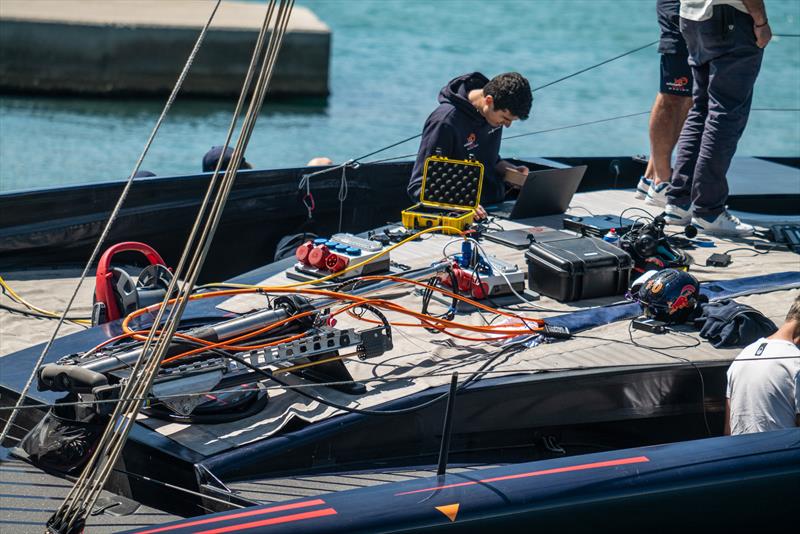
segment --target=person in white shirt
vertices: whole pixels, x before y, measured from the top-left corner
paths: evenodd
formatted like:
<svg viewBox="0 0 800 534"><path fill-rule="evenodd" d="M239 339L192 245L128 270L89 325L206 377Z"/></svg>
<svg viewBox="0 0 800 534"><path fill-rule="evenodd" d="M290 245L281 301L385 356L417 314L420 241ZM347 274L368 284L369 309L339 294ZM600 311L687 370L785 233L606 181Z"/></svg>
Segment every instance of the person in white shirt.
<svg viewBox="0 0 800 534"><path fill-rule="evenodd" d="M800 426L800 330L800 297L797 297L790 309L784 323L773 335L758 340L747 347L734 359L727 374L725 435L734 435L775 430Z"/></svg>
<svg viewBox="0 0 800 534"><path fill-rule="evenodd" d="M693 76L692 107L684 123L679 137L674 168L666 194L665 217L669 223L679 225L693 224L701 232L714 235L737 236L752 235L755 229L729 213L725 205L728 197L727 172L747 123L752 102L754 85L760 70L764 50L772 36L763 0L680 0L680 29L687 46Z"/></svg>

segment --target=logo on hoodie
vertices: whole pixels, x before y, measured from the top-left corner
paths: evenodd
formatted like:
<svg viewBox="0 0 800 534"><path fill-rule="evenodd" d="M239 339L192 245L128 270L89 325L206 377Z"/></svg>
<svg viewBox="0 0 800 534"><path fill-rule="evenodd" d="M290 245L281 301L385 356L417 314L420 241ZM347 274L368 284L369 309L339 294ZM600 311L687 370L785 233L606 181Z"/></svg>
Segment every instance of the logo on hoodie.
<svg viewBox="0 0 800 534"><path fill-rule="evenodd" d="M480 145L475 141L477 141L477 137L475 133L471 133L467 136L466 143L462 146L464 146L464 148L468 150L472 150L478 147Z"/></svg>

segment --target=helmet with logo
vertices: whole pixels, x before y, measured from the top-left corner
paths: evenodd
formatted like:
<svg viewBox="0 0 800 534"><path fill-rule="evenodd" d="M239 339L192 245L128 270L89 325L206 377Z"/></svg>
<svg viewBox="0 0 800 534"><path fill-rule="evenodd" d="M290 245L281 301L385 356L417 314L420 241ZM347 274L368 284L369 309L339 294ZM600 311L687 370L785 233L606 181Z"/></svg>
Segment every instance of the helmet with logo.
<svg viewBox="0 0 800 534"><path fill-rule="evenodd" d="M699 297L699 284L696 278L685 271L674 269L663 269L652 276L639 288L638 299L646 316L650 318L668 323L681 323L687 320L697 305Z"/></svg>

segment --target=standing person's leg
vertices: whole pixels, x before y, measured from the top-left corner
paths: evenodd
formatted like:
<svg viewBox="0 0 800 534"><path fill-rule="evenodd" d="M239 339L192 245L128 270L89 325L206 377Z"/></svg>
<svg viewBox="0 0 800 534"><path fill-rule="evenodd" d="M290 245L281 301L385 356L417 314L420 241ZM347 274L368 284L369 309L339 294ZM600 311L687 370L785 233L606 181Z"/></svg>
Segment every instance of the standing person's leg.
<svg viewBox="0 0 800 534"><path fill-rule="evenodd" d="M680 0L656 0L656 17L660 31L658 50L660 54L660 81L659 92L652 107L649 124L650 156L647 169L636 190L641 190L643 184L647 184L646 203L650 205L663 206L667 203L666 193L672 173L671 168L672 153L691 104L693 79L688 60L688 49L680 29Z"/></svg>
<svg viewBox="0 0 800 534"><path fill-rule="evenodd" d="M672 172L671 162L673 150L678 140L683 124L692 105L691 88L686 89L687 96L680 96L670 93L660 92L657 96L650 114L649 128L651 152L645 177L651 180L646 197L647 205L664 206L667 201L666 193Z"/></svg>
<svg viewBox="0 0 800 534"><path fill-rule="evenodd" d="M666 221L672 224L686 225L691 221L691 203L692 185L708 112L708 95L709 69L708 65L702 65L698 67L692 66L692 71L694 78L692 100L692 106L683 125L678 139L675 166L672 175L671 183L667 190Z"/></svg>
<svg viewBox="0 0 800 534"><path fill-rule="evenodd" d="M728 187L726 175L740 138L746 126L752 101L753 87L760 66L761 54L756 57L736 57L724 56L712 62L709 89L709 107L704 134L695 170L692 197L694 208L694 215L706 218L715 217L724 210L728 195Z"/></svg>
<svg viewBox="0 0 800 534"><path fill-rule="evenodd" d="M701 230L722 235L751 235L754 227L742 223L727 212L725 204L728 196L727 172L748 119L753 95L753 88L759 72L764 51L756 46L750 16L737 15L734 34L735 43L729 52L711 60L709 84L709 109L702 142L694 174L692 195L693 205L693 223Z"/></svg>
<svg viewBox="0 0 800 534"><path fill-rule="evenodd" d="M671 157L688 113L692 105L691 96L677 96L672 94L658 93L651 112L649 128L650 135L651 155L650 161L653 167L651 179L657 184L664 182L669 182L672 174Z"/></svg>

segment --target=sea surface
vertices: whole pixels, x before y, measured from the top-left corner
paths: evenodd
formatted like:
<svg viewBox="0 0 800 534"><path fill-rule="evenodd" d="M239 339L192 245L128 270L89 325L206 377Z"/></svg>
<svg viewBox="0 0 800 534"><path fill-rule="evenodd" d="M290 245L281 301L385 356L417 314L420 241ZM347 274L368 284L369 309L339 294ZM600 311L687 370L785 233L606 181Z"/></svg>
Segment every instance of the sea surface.
<svg viewBox="0 0 800 534"><path fill-rule="evenodd" d="M658 39L654 0L436 0L298 0L298 4L312 9L333 31L329 99L316 102L266 103L245 157L258 168L298 167L314 156L327 156L338 162L358 157L416 134L435 105L439 88L454 76L477 70L489 76L512 70L525 74L536 87ZM163 106L163 99L133 100L0 96L0 191L121 179L128 177ZM658 88L659 57L654 46L536 92L533 111L528 121L514 123L505 136L550 129L649 110ZM163 176L199 173L204 152L223 141L235 101L179 99L162 127L142 167ZM636 155L648 153L647 115L505 140L502 156ZM800 108L800 37L776 37L768 46L755 91L754 108ZM800 156L800 114L796 111L754 111L739 146L739 155ZM768 0L768 13L774 33L800 34L800 0ZM367 160L414 154L419 141L413 140Z"/></svg>

